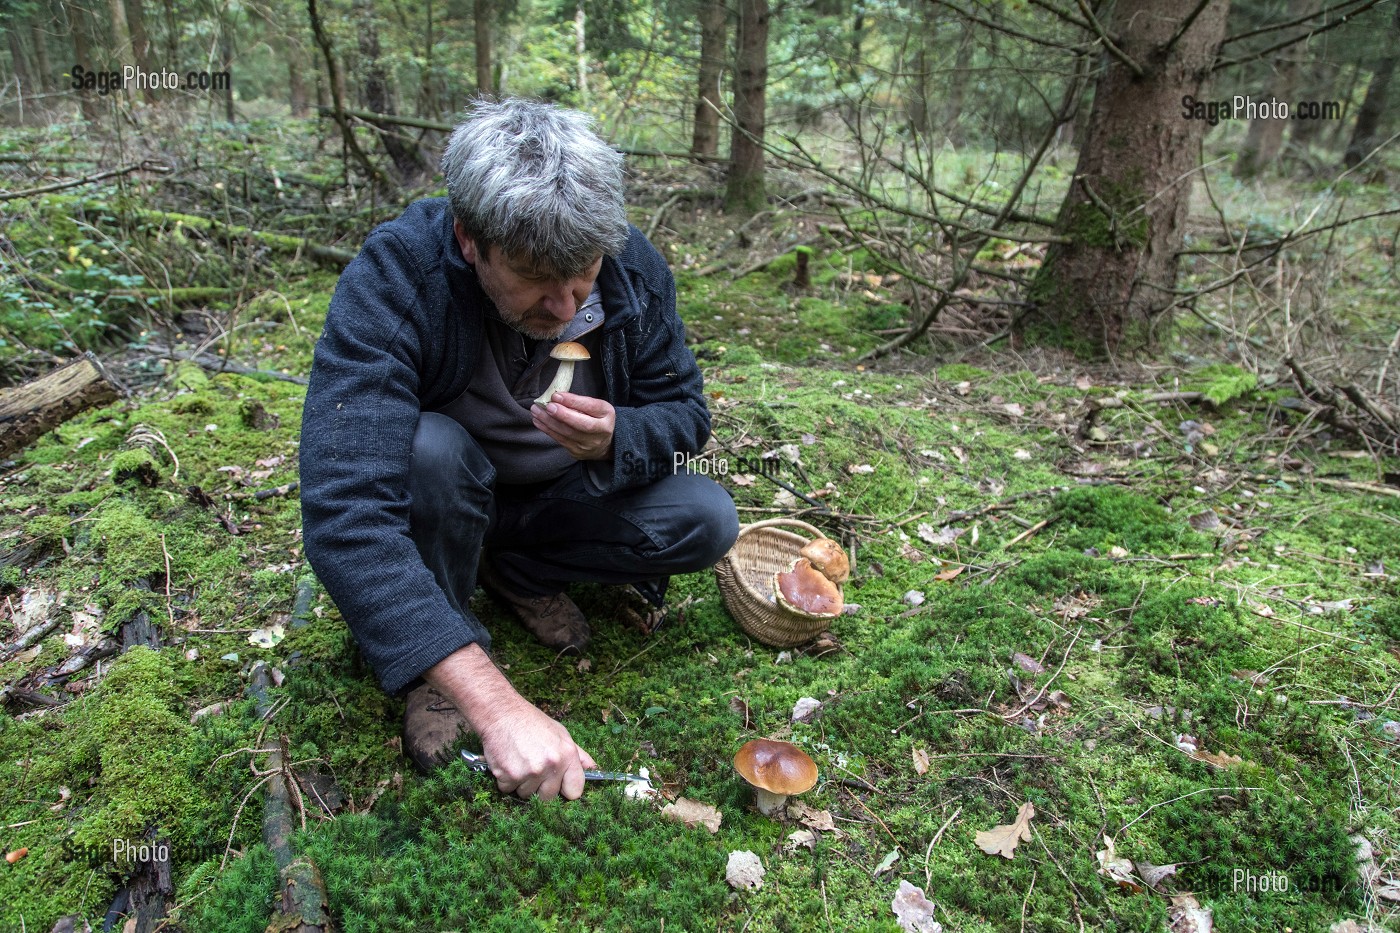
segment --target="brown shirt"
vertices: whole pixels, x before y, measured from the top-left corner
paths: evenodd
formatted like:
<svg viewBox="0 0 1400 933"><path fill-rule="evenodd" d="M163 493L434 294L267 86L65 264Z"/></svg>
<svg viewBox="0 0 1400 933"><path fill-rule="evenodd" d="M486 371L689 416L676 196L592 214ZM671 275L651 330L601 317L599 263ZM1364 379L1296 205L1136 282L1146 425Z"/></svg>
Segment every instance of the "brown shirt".
<svg viewBox="0 0 1400 933"><path fill-rule="evenodd" d="M464 393L439 411L453 418L471 434L497 469L497 484L526 484L556 479L576 462L569 452L533 425L530 407L553 378L560 364L548 355L555 343L572 340L585 345L592 358L575 364L571 392L597 398L603 397L604 385L601 369L599 331L605 318L597 285L558 339L535 341L503 322L493 307L485 317L485 334L473 376Z"/></svg>

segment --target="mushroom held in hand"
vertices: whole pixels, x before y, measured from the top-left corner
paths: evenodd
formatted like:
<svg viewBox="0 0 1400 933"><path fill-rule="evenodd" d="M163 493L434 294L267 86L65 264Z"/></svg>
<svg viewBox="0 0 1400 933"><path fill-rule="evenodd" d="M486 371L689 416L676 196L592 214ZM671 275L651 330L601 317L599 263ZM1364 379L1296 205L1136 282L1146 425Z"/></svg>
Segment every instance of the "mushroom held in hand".
<svg viewBox="0 0 1400 933"><path fill-rule="evenodd" d="M841 584L849 578L850 568L849 561L845 552L837 542L827 538L819 538L804 546L799 552L801 556L809 559L812 565L833 583Z"/></svg>
<svg viewBox="0 0 1400 933"><path fill-rule="evenodd" d="M590 360L591 356L587 349L580 343L568 341L558 344L552 348L550 354L551 358L560 361L555 377L541 395L535 399L535 404L547 405L556 391L569 391L572 385L574 362Z"/></svg>
<svg viewBox="0 0 1400 933"><path fill-rule="evenodd" d="M810 618L822 618L840 616L843 606L843 598L839 586L816 569L810 560L804 557L796 560L789 571L775 574L774 581L775 592L779 605Z"/></svg>
<svg viewBox="0 0 1400 933"><path fill-rule="evenodd" d="M816 785L818 774L815 762L797 746L786 742L764 739L754 739L742 746L734 758L735 770L755 789L757 806L761 813L770 816L783 805L788 795L802 794Z"/></svg>

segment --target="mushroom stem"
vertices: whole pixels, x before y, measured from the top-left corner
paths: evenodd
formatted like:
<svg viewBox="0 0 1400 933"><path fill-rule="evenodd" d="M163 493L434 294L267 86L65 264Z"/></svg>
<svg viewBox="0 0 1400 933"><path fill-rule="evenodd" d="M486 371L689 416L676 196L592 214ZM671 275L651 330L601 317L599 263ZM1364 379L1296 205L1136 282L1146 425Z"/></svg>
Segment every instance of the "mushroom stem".
<svg viewBox="0 0 1400 933"><path fill-rule="evenodd" d="M760 787L756 787L756 801L759 811L766 816L772 816L781 809L789 795L770 792Z"/></svg>
<svg viewBox="0 0 1400 933"><path fill-rule="evenodd" d="M539 397L535 399L535 404L547 405L556 391L569 391L572 385L574 364L573 360L562 360L554 377L549 385Z"/></svg>

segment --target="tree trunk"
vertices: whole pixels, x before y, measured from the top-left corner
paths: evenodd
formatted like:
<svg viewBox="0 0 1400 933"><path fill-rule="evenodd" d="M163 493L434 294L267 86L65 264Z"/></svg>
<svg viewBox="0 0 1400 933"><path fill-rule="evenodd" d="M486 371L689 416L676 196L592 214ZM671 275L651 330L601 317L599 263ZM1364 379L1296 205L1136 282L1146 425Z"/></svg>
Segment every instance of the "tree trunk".
<svg viewBox="0 0 1400 933"><path fill-rule="evenodd" d="M233 27L229 20L230 11L222 10L219 15L218 26L219 34L218 38L220 66L224 72L231 72L234 52L233 47ZM224 96L224 108L226 121L231 124L235 122L236 116L235 112L232 81L228 81Z"/></svg>
<svg viewBox="0 0 1400 933"><path fill-rule="evenodd" d="M125 389L108 375L95 356L89 354L50 373L17 387L0 390L0 457L6 457L86 409L112 401L125 394Z"/></svg>
<svg viewBox="0 0 1400 933"><path fill-rule="evenodd" d="M1289 121L1284 119L1254 119L1251 123L1233 173L1239 178L1251 178L1276 160L1282 147L1283 135ZM1273 61L1273 76L1269 79L1268 95L1293 105L1299 83L1300 64L1298 58L1303 52L1300 47L1291 46L1277 53ZM1287 20L1294 20L1313 13L1319 0L1292 0L1288 7Z"/></svg>
<svg viewBox="0 0 1400 933"><path fill-rule="evenodd" d="M714 156L718 154L720 105L720 85L723 73L726 38L727 13L723 0L703 0L700 15L701 38L697 96L691 151L697 155Z"/></svg>
<svg viewBox="0 0 1400 933"><path fill-rule="evenodd" d="M70 27L76 63L90 70L101 66L93 59L93 43L90 22L87 12L78 4L63 4L60 8L65 11ZM101 119L102 109L96 94L92 92L77 91L82 118L88 122L96 122Z"/></svg>
<svg viewBox="0 0 1400 933"><path fill-rule="evenodd" d="M136 63L132 53L132 42L124 0L109 0L111 35L112 44L110 52L119 70L126 67L134 67Z"/></svg>
<svg viewBox="0 0 1400 933"><path fill-rule="evenodd" d="M129 31L132 52L136 65L144 72L153 71L149 36L145 26L143 0L125 0L124 4ZM148 88L144 94L149 102L155 99L154 91Z"/></svg>
<svg viewBox="0 0 1400 933"><path fill-rule="evenodd" d="M477 92L487 96L494 92L494 84L492 78L492 43L491 24L492 8L489 0L474 0L475 62Z"/></svg>
<svg viewBox="0 0 1400 933"><path fill-rule="evenodd" d="M28 122L29 111L33 104L26 99L34 96L37 91L20 37L19 30L12 28L5 29L12 60L12 68L18 87L18 98L16 102L18 120L22 123Z"/></svg>
<svg viewBox="0 0 1400 933"><path fill-rule="evenodd" d="M750 216L763 209L766 203L763 144L766 118L767 44L770 15L767 0L740 0L740 21L737 46L734 111L737 125L731 139L731 164L725 200L725 211Z"/></svg>
<svg viewBox="0 0 1400 933"><path fill-rule="evenodd" d="M37 79L40 90L46 94L56 89L58 74L53 70L48 52L46 27L51 18L40 19L36 18L31 23L31 35L34 47L35 63L39 73Z"/></svg>
<svg viewBox="0 0 1400 933"><path fill-rule="evenodd" d="M372 0L356 0L360 17L359 46L364 77L363 91L367 107L371 112L396 116L396 105L391 86L381 58L381 51ZM394 165L400 181L406 182L415 178L423 168L422 158L415 143L404 136L390 124L376 123L375 127L385 150Z"/></svg>
<svg viewBox="0 0 1400 933"><path fill-rule="evenodd" d="M289 41L283 47L288 65L289 83L289 104L292 117L303 118L310 114L309 99L303 75L305 65L304 56L299 48Z"/></svg>
<svg viewBox="0 0 1400 933"><path fill-rule="evenodd" d="M1387 45L1388 53L1378 64L1374 71L1361 107L1358 112L1354 131L1344 154L1344 164L1349 169L1356 166L1382 142L1381 121L1387 110L1388 91L1397 65L1397 47L1400 43L1400 5L1397 4Z"/></svg>
<svg viewBox="0 0 1400 933"><path fill-rule="evenodd" d="M1229 0L1208 3L1176 42L1171 41L1198 5L1194 0L1120 0L1109 28L1120 50L1136 69L1108 51L1096 86L1091 115L1072 183L1058 215L1056 231L1070 242L1051 244L1027 296L1040 315L1024 315L1018 325L1022 335L1112 354L1129 336L1144 344L1151 340L1150 323L1172 303L1191 189L1206 121L1182 118L1181 101L1185 94L1200 99L1224 34Z"/></svg>
<svg viewBox="0 0 1400 933"><path fill-rule="evenodd" d="M972 28L970 23L963 23L962 34L956 53L953 71L942 117L943 132L954 145L960 145L966 138L962 130L961 117L974 49Z"/></svg>

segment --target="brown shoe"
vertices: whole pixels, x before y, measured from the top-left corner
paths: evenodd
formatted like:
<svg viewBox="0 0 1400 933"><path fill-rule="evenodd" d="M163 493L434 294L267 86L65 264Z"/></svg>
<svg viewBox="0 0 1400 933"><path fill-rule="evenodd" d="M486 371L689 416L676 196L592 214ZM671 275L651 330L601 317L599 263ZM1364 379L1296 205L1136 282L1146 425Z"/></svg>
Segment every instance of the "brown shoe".
<svg viewBox="0 0 1400 933"><path fill-rule="evenodd" d="M561 593L549 596L529 597L511 592L488 559L483 559L478 570L478 582L491 595L511 608L523 626L543 645L557 651L572 651L581 655L591 643L591 631L584 615L566 594Z"/></svg>
<svg viewBox="0 0 1400 933"><path fill-rule="evenodd" d="M408 693L404 722L403 749L421 772L429 773L447 763L449 752L461 736L470 732L470 728L453 703L426 682Z"/></svg>

